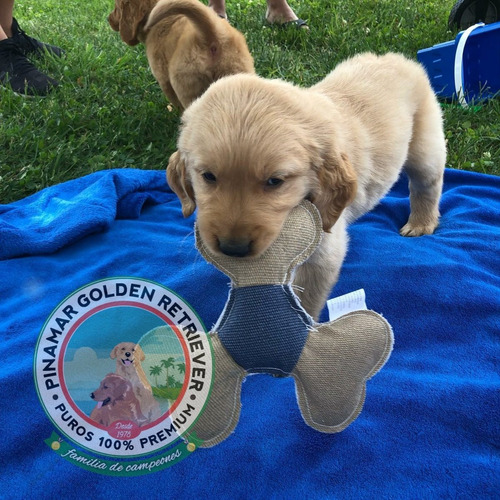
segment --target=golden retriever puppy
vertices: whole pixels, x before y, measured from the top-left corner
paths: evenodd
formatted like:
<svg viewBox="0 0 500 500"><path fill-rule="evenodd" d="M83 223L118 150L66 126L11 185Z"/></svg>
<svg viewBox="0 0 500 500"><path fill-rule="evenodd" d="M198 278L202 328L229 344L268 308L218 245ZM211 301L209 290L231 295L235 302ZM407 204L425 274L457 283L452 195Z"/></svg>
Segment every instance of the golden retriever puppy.
<svg viewBox="0 0 500 500"><path fill-rule="evenodd" d="M197 0L151 0L115 0L115 7L108 18L109 24L115 31L119 31L123 41L131 46L141 42L145 44L147 57L152 71L162 90L171 103L182 111L204 92L212 82L224 76L239 73L254 73L253 59L248 49L244 36L226 21L217 16L214 11Z"/></svg>
<svg viewBox="0 0 500 500"><path fill-rule="evenodd" d="M139 345L131 342L122 342L115 346L110 353L110 359L116 359L116 368L115 373L126 379L131 383L134 393L140 404L141 409L148 422L152 422L161 416L161 412L159 404L156 400L153 395L151 386L143 369L141 364L145 359L145 354Z"/></svg>
<svg viewBox="0 0 500 500"><path fill-rule="evenodd" d="M147 420L142 413L139 402L135 396L131 383L121 376L114 374L108 374L101 382L98 389L91 393L90 397L98 403L91 413L90 418L103 426L108 427L115 421L131 421L140 426L146 424Z"/></svg>
<svg viewBox="0 0 500 500"><path fill-rule="evenodd" d="M441 110L424 71L420 65L396 54L383 55L362 54L342 63L322 81L310 88L301 88L279 80L268 80L250 75L230 76L215 83L183 115L177 151L171 156L167 170L168 182L181 200L184 215L189 216L198 207L197 218L201 237L212 251L242 257L259 256L275 240L290 210L303 199L311 200L321 212L325 233L320 247L297 272L294 281L304 307L316 319L338 275L346 251L347 239L345 226L375 206L388 191L404 169L409 176L411 213L408 221L399 232L406 237L433 233L438 223L440 198L446 154Z"/></svg>

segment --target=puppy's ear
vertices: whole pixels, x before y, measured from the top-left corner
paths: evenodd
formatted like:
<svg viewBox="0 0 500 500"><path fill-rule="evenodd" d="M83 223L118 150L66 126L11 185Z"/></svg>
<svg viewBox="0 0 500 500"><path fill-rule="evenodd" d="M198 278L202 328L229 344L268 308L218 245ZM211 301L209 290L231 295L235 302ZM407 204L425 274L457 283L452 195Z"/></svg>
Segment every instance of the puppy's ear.
<svg viewBox="0 0 500 500"><path fill-rule="evenodd" d="M137 356L137 359L142 362L143 361L145 360L145 355L141 347L137 344L136 344L135 348L135 352ZM134 356L134 358L135 360L136 356Z"/></svg>
<svg viewBox="0 0 500 500"><path fill-rule="evenodd" d="M182 210L184 217L190 216L194 211L196 207L194 192L190 181L187 176L185 164L178 151L171 155L166 171L167 181L170 187L180 199L182 206Z"/></svg>
<svg viewBox="0 0 500 500"><path fill-rule="evenodd" d="M357 187L357 176L346 155L342 153L335 158L331 155L323 159L322 165L317 168L318 188L311 196L311 200L318 209L321 215L323 223L323 228L326 232L332 227L340 216L342 212L355 198Z"/></svg>
<svg viewBox="0 0 500 500"><path fill-rule="evenodd" d="M123 41L130 46L138 45L139 41L138 37L139 29L145 25L150 11L149 6L149 2L145 2L141 0L120 0L120 8L118 9L119 15L118 25L120 34ZM112 28L113 26L112 21L116 26L116 16L112 19L113 14L112 12L108 20Z"/></svg>
<svg viewBox="0 0 500 500"><path fill-rule="evenodd" d="M117 350L119 345L116 345L113 349L110 354L110 358L112 359L115 359L117 356Z"/></svg>
<svg viewBox="0 0 500 500"><path fill-rule="evenodd" d="M120 21L121 13L120 0L116 0L115 3L115 7L113 11L108 15L108 22L111 28L115 31L119 31L120 27L119 25Z"/></svg>

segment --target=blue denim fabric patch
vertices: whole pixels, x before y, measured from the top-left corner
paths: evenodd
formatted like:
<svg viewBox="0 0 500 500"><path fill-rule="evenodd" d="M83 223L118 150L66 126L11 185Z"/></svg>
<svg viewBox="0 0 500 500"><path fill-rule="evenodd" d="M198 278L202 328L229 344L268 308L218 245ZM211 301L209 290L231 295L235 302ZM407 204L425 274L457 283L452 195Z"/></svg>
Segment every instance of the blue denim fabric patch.
<svg viewBox="0 0 500 500"><path fill-rule="evenodd" d="M276 285L259 285L232 289L225 311L217 329L220 339L234 361L249 372L290 373L296 365L306 341L312 320L301 307L290 286Z"/></svg>

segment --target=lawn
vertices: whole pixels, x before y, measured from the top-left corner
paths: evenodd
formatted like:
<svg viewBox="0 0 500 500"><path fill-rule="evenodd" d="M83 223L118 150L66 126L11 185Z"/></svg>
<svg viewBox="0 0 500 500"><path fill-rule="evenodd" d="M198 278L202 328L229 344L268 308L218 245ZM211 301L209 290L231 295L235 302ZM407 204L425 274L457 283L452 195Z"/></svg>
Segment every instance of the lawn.
<svg viewBox="0 0 500 500"><path fill-rule="evenodd" d="M169 106L148 67L143 46L128 47L108 25L107 16L113 7L112 1L82 0L40 0L36 2L16 2L15 14L22 28L30 34L64 48L67 55L63 60L47 59L37 65L62 83L60 88L46 98L22 98L0 87L0 203L7 203L22 198L48 186L104 169L119 168L164 169L170 153L174 151L180 115ZM227 10L232 24L245 34L259 74L264 77L281 78L303 85L314 84L343 59L361 51L399 51L414 59L419 49L453 39L457 33L448 30L447 21L454 1L400 0L355 0L290 2L299 16L309 21L310 31L268 27L264 22L265 2L227 0ZM448 145L448 167L500 175L500 98L478 107L464 109L454 104L443 104Z"/></svg>

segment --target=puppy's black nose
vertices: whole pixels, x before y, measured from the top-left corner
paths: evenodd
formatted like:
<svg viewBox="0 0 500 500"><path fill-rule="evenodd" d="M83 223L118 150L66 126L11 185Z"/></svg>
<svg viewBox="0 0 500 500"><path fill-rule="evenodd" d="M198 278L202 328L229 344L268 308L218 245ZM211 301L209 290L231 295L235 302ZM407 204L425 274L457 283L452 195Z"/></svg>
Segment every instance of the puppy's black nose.
<svg viewBox="0 0 500 500"><path fill-rule="evenodd" d="M234 257L243 257L248 256L251 250L251 246L252 242L248 240L241 240L223 239L219 239L219 245L220 251L226 255Z"/></svg>
<svg viewBox="0 0 500 500"><path fill-rule="evenodd" d="M90 394L91 399L95 399L95 396L93 392Z"/></svg>
<svg viewBox="0 0 500 500"><path fill-rule="evenodd" d="M131 355L131 353L130 352L126 352L125 355L126 357L130 357Z"/></svg>

